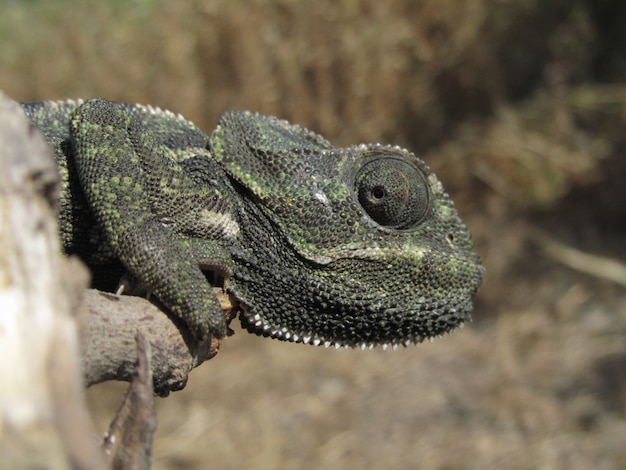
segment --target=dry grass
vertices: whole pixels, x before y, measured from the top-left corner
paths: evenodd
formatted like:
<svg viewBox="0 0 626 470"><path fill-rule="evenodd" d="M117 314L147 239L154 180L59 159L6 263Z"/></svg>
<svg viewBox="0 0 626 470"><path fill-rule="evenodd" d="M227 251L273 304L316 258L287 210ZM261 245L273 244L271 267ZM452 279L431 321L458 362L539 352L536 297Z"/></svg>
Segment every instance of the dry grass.
<svg viewBox="0 0 626 470"><path fill-rule="evenodd" d="M578 281L571 285L560 285L520 310L501 310L495 323L474 325L436 342L396 352L327 350L264 340L239 332L225 343L219 357L193 374L188 389L159 403L159 428L155 444L155 468L306 468L342 468L445 469L460 468L555 469L622 468L626 462L625 441L626 377L624 370L624 296L602 304L593 299L593 285ZM109 390L91 390L93 405L99 411L100 429L104 429L112 408L94 404ZM544 304L544 297L553 296L556 289L561 296L554 304ZM543 274L562 278L560 267ZM615 298L616 290L605 286L602 290ZM535 291L546 287L529 285L520 287Z"/></svg>
<svg viewBox="0 0 626 470"><path fill-rule="evenodd" d="M340 144L379 140L405 145L423 154L453 195L474 236L487 269L472 326L434 343L397 352L330 351L265 340L240 333L225 342L220 356L194 373L187 389L159 402L159 431L155 448L155 468L349 468L596 468L626 468L626 294L623 287L573 271L544 256L527 235L538 227L570 247L623 263L626 228L626 138L623 131L626 120L626 8L621 0L521 0L443 0L353 1L243 0L31 2L0 2L0 89L19 101L94 96L157 105L180 112L209 131L225 108L245 108L278 115L314 129ZM89 391L100 430L114 411L121 388L116 383Z"/></svg>
<svg viewBox="0 0 626 470"><path fill-rule="evenodd" d="M114 2L84 1L66 9L71 2L29 2L30 8L16 2L3 6L1 25L4 46L0 54L4 72L1 84L7 93L21 100L75 96L105 96L119 100L149 102L176 110L209 129L223 110L238 106L278 115L312 127L339 140L386 139L425 146L449 137L448 133L463 117L488 113L499 100L526 94L540 84L545 66L565 60L576 72L588 62L588 49L595 33L581 28L567 1L526 0L523 6L500 0L438 0L375 2L340 1L302 2L294 0L209 1L170 2L147 0L113 6ZM558 27L568 29L569 49L560 52Z"/></svg>

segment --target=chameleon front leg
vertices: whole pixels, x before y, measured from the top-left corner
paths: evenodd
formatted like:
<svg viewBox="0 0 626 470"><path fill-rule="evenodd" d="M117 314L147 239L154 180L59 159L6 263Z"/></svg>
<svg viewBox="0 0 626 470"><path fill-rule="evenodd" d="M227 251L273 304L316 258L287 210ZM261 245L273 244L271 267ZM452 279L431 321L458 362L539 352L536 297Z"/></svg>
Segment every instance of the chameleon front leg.
<svg viewBox="0 0 626 470"><path fill-rule="evenodd" d="M91 100L80 106L71 117L70 135L80 182L89 205L113 253L133 276L160 300L164 305L185 322L198 339L204 339L209 335L223 337L227 330L222 310L208 282L199 267L196 251L191 242L161 220L150 201L150 194L160 189L148 186L155 184L155 173L165 179L179 175L168 175L168 167L175 164L165 156L153 154L158 150L165 152L164 148L146 148L138 136L143 134L149 136L149 132L121 105L103 100ZM228 256L215 247L214 253L219 265ZM211 264L210 260L204 259L203 264Z"/></svg>

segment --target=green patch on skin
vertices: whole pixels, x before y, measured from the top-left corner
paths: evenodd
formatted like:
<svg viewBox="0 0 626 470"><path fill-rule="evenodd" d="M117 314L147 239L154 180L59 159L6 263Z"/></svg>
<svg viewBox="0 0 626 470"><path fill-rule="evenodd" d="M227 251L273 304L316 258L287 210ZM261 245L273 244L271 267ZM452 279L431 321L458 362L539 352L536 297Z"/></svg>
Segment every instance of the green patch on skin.
<svg viewBox="0 0 626 470"><path fill-rule="evenodd" d="M117 284L120 275L127 271L186 324L198 339L226 335L226 323L212 288L222 284L242 305L241 323L252 332L289 341L340 346L406 345L450 331L470 317L473 297L481 282L482 268L471 243L470 236L441 185L424 162L405 149L377 144L338 148L319 135L285 121L248 112L226 112L210 137L176 114L147 106L122 104L99 100L25 104L24 110L54 148L63 178L60 221L66 251L84 258L94 273L95 286Z"/></svg>

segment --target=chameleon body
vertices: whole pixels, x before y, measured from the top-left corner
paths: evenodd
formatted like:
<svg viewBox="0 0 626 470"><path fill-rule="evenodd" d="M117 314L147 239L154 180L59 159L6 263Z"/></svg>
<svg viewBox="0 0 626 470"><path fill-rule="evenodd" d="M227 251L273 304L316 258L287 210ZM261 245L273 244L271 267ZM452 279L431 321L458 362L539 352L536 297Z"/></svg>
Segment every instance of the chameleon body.
<svg viewBox="0 0 626 470"><path fill-rule="evenodd" d="M226 334L227 326L212 288L219 281L242 304L241 324L257 334L303 343L356 347L409 345L454 329L470 317L473 297L481 283L482 269L468 232L436 177L420 159L406 149L376 144L337 148L319 135L288 122L250 112L226 111L210 137L181 116L155 108L96 99L87 101L58 101L21 104L27 115L54 149L63 181L60 199L60 226L65 252L79 255L93 271L94 286L112 290L122 276L130 276L186 324L198 339Z"/></svg>

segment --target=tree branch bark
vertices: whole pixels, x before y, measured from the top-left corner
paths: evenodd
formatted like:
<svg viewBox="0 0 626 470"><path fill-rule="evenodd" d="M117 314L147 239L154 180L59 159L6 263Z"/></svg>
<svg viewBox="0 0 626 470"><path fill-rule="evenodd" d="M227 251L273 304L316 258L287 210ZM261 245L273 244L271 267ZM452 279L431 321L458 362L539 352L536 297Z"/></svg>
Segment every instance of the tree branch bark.
<svg viewBox="0 0 626 470"><path fill-rule="evenodd" d="M219 340L211 340L198 344L184 325L144 298L129 296L119 296L94 290L86 290L83 299L83 304L86 308L86 314L82 323L81 340L84 377L86 386L109 380L118 380L131 381L135 370L137 358L135 339L137 332L142 332L151 347L151 372L153 376L155 393L160 396L166 396L172 391L180 390L186 385L188 373L203 362L215 356L219 348ZM217 294L228 321L235 308L228 295L216 288Z"/></svg>
<svg viewBox="0 0 626 470"><path fill-rule="evenodd" d="M84 395L84 387L107 380L133 381L114 429L125 435L143 433L132 450L135 460L148 466L153 424L152 401L145 396L154 392L162 396L184 387L190 370L217 354L220 342L211 340L199 345L184 326L144 298L114 295L87 289L88 271L78 259L67 258L61 254L56 211L59 180L56 164L49 148L15 102L8 100L0 91L0 359L0 454L4 463L15 468L65 468L102 469L106 467L102 454L92 440L93 432ZM218 294L228 321L238 308L221 290ZM141 413L142 419L128 420L136 413ZM116 450L123 454L126 449L122 443Z"/></svg>
<svg viewBox="0 0 626 470"><path fill-rule="evenodd" d="M0 92L0 385L0 453L4 464L13 468L68 468L105 469L100 452L90 437L91 426L84 395L80 366L75 311L88 278L86 270L80 265L61 256L56 220L53 213L58 187L58 178L54 160L48 147L39 133L35 132L17 104L7 99Z"/></svg>

